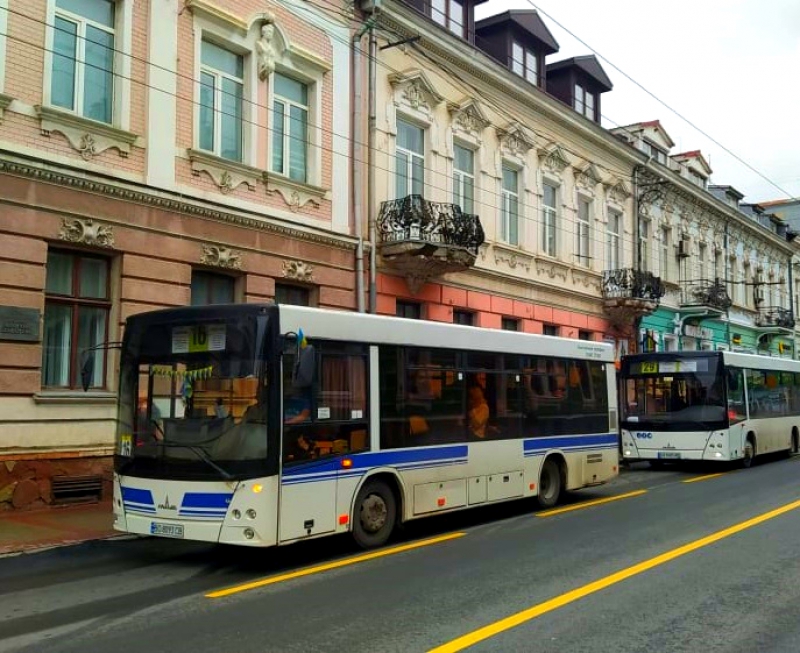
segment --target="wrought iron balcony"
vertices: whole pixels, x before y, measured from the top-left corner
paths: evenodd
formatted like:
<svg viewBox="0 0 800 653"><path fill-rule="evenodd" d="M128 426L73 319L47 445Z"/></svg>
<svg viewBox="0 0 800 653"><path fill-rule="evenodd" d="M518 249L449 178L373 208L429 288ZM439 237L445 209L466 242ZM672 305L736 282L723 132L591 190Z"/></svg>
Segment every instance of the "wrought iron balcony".
<svg viewBox="0 0 800 653"><path fill-rule="evenodd" d="M763 328L773 328L794 329L795 325L795 319L791 310L785 308L774 306L769 307L760 307L756 319L756 326Z"/></svg>
<svg viewBox="0 0 800 653"><path fill-rule="evenodd" d="M459 205L427 201L420 195L410 195L403 198L382 202L377 222L379 240L378 247L384 262L405 275L413 293L423 283L432 278L450 272L462 271L471 267L485 238L478 215L463 213Z"/></svg>
<svg viewBox="0 0 800 653"><path fill-rule="evenodd" d="M653 312L658 306L661 298L665 292L665 288L660 278L647 271L641 271L629 268L614 270L603 271L602 290L605 311L613 323L619 325L631 325L635 319Z"/></svg>
<svg viewBox="0 0 800 653"><path fill-rule="evenodd" d="M732 305L732 301L727 291L725 284L718 280L699 279L680 282L681 292L680 302L682 307L702 307L724 312Z"/></svg>

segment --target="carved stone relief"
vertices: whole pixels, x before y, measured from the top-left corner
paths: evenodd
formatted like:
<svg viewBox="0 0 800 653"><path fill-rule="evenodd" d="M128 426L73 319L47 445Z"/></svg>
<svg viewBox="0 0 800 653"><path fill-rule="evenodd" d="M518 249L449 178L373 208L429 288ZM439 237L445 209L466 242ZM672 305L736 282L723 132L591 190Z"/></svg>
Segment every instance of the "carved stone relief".
<svg viewBox="0 0 800 653"><path fill-rule="evenodd" d="M114 248L114 238L113 227L102 223L96 222L91 219L69 218L63 217L59 233L59 238L64 241L97 247L110 248Z"/></svg>
<svg viewBox="0 0 800 653"><path fill-rule="evenodd" d="M408 70L401 73L394 73L387 77L395 92L395 106L405 106L414 111L421 113L430 119L432 108L445 100L428 79L424 72L420 70Z"/></svg>
<svg viewBox="0 0 800 653"><path fill-rule="evenodd" d="M449 104L448 108L451 114L453 127L453 132L463 134L477 140L479 139L484 129L490 125L490 121L486 117L479 104L473 100L468 100L459 104Z"/></svg>
<svg viewBox="0 0 800 653"><path fill-rule="evenodd" d="M576 167L576 183L579 187L591 192L594 192L595 187L601 182L601 180L596 168L592 163L581 169Z"/></svg>
<svg viewBox="0 0 800 653"><path fill-rule="evenodd" d="M524 268L525 272L530 272L532 257L519 254L519 253L498 249L494 250L495 265L505 264L511 269Z"/></svg>
<svg viewBox="0 0 800 653"><path fill-rule="evenodd" d="M560 175L569 165L569 161L560 147L556 143L548 148L539 149L538 153L544 169L554 174Z"/></svg>
<svg viewBox="0 0 800 653"><path fill-rule="evenodd" d="M539 276L545 276L551 279L559 278L563 281L567 280L568 267L554 262L540 259L536 260L536 271Z"/></svg>
<svg viewBox="0 0 800 653"><path fill-rule="evenodd" d="M242 256L241 252L227 247L208 244L201 244L202 250L200 260L202 264L221 268L238 270L242 269Z"/></svg>
<svg viewBox="0 0 800 653"><path fill-rule="evenodd" d="M504 129L497 129L498 137L501 151L507 155L519 158L523 158L528 151L534 146L533 141L526 133L523 127L515 123L508 126Z"/></svg>
<svg viewBox="0 0 800 653"><path fill-rule="evenodd" d="M298 260L292 261L284 261L282 267L282 273L285 278L306 283L310 283L314 281L313 270L313 266L305 262Z"/></svg>

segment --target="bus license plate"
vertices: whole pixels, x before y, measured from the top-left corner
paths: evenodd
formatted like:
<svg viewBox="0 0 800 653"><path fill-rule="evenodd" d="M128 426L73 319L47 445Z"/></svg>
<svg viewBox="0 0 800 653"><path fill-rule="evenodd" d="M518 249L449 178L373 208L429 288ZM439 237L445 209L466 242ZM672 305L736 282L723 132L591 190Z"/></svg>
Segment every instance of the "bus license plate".
<svg viewBox="0 0 800 653"><path fill-rule="evenodd" d="M151 522L150 533L153 535L176 538L184 538L184 526L182 525L160 523L158 522Z"/></svg>
<svg viewBox="0 0 800 653"><path fill-rule="evenodd" d="M658 452L658 459L680 459L681 455L680 452Z"/></svg>

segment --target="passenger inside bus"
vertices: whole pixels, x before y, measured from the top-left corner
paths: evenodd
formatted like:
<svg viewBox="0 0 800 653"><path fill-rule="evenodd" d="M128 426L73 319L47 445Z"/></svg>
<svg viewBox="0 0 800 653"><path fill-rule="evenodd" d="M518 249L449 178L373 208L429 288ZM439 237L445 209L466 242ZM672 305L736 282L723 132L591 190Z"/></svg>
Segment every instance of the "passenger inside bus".
<svg viewBox="0 0 800 653"><path fill-rule="evenodd" d="M487 427L490 415L490 409L485 397L483 387L475 383L469 386L468 393L468 427L471 435L481 439L485 439L487 434Z"/></svg>
<svg viewBox="0 0 800 653"><path fill-rule="evenodd" d="M311 423L311 402L308 388L295 388L290 386L284 399L284 421L286 437L284 444L285 449L283 457L287 460L296 460L309 457L314 453L314 443L302 429L292 428L296 425Z"/></svg>

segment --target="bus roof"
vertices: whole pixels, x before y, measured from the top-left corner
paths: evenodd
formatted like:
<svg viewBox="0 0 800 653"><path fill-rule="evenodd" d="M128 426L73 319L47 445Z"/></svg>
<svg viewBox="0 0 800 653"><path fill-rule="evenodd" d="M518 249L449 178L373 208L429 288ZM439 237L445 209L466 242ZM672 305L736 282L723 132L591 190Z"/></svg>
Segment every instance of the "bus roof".
<svg viewBox="0 0 800 653"><path fill-rule="evenodd" d="M721 357L726 365L745 368L760 369L800 373L800 361L784 358L723 350L713 351L679 351L657 352L630 354L623 357L623 369L625 369L625 363L632 363L637 361L662 359L671 360L678 358L684 359L715 358Z"/></svg>

